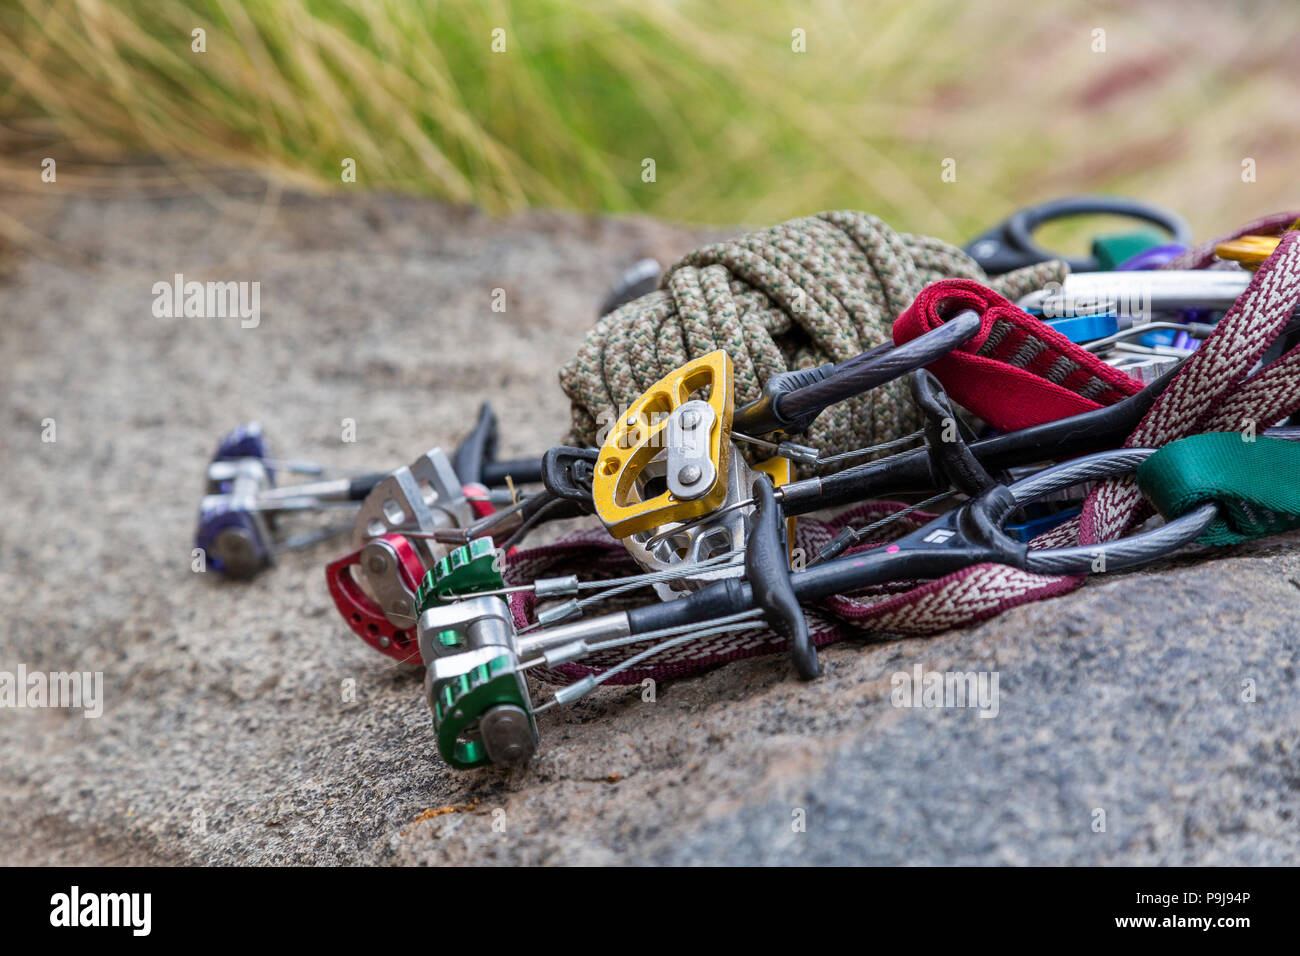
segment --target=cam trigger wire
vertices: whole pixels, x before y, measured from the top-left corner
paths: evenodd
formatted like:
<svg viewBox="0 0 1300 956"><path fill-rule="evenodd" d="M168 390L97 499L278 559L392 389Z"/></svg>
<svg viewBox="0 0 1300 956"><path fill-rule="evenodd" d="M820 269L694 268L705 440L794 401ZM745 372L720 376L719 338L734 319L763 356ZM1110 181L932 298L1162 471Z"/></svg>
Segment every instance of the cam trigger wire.
<svg viewBox="0 0 1300 956"><path fill-rule="evenodd" d="M605 600L626 592L657 583L669 581L688 576L699 571L708 570L735 563L735 558L744 553L740 551L732 551L696 562L669 569L612 579L578 582L579 589L609 588L587 600Z"/></svg>
<svg viewBox="0 0 1300 956"><path fill-rule="evenodd" d="M740 562L735 559L742 553L737 550L674 568L620 578L591 581L576 582L575 588L579 590L601 589L596 594L566 602L541 612L536 622L519 629L521 634L541 626L555 624L572 618L580 614L585 607L604 602L642 588L687 577L702 571L714 570ZM524 585L509 590L527 590L530 586Z"/></svg>
<svg viewBox="0 0 1300 956"><path fill-rule="evenodd" d="M558 690L551 700L534 708L535 714L557 705L576 701L613 677L652 657L684 644L722 634L765 627L765 621L755 619L761 617L762 612L756 609L719 618L709 626L701 628L695 625L682 625L593 644L586 649L590 654L662 638L668 638L659 643L625 659L598 674L587 676ZM544 657L537 662L544 663Z"/></svg>
<svg viewBox="0 0 1300 956"><path fill-rule="evenodd" d="M542 505L527 518L523 522L500 546L501 551L508 551L520 541L535 527L542 522L544 515L557 509L570 504L566 499L556 497Z"/></svg>
<svg viewBox="0 0 1300 956"><path fill-rule="evenodd" d="M954 492L949 489L924 500L910 505L859 529L846 528L840 531L828 544L824 545L808 563L809 567L837 557L850 547L865 541L870 534L908 515L925 508L951 496Z"/></svg>
<svg viewBox="0 0 1300 956"><path fill-rule="evenodd" d="M403 530L399 532L405 537L413 539L431 540L443 544L458 546L466 545L473 539L490 532L494 527L518 513L547 492L539 491L521 498L513 504L495 511L463 528L447 528L430 531ZM509 544L516 543L519 532L525 528L529 530L536 525L536 520L531 523L526 520L510 539ZM467 500L491 500L475 496L467 496ZM540 506L539 512L550 506L553 501Z"/></svg>
<svg viewBox="0 0 1300 956"><path fill-rule="evenodd" d="M924 429L920 429L894 440L859 449L824 457L819 457L817 461L818 466L865 456L888 450L913 444L917 439L924 436Z"/></svg>
<svg viewBox="0 0 1300 956"><path fill-rule="evenodd" d="M735 431L731 433L733 439L754 445L769 451L776 455L811 466L820 466L846 460L868 456L892 449L913 444L916 440L924 435L924 429L919 429L896 439L824 457L818 449L785 441L777 442Z"/></svg>

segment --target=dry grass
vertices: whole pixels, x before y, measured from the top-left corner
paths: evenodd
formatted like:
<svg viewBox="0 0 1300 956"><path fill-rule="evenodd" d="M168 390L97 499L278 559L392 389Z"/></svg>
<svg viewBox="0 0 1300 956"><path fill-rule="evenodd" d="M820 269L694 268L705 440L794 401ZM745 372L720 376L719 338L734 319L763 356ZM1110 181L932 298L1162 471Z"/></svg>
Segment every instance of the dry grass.
<svg viewBox="0 0 1300 956"><path fill-rule="evenodd" d="M866 208L905 228L959 238L1022 203L1070 191L1123 191L1179 208L1204 232L1295 203L1288 160L1300 141L1295 122L1300 81L1291 45L1300 17L1294 0L1237 7L1200 0L1129 4L884 0L872 3L657 0L352 0L173 0L11 0L0 16L0 115L5 118L2 177L13 187L39 188L39 158L60 158L60 182L90 189L112 180L93 164L160 156L167 166L136 172L143 179L191 177L203 166L251 167L306 189L374 188L430 195L504 211L534 205L645 212L686 221L765 223L830 207ZM343 158L357 160L358 185L340 183ZM1245 156L1258 161L1258 183L1240 181ZM191 52L191 32L206 30L206 53ZM941 181L943 159L956 160L957 182ZM807 53L791 51L794 29L806 30ZM1091 50L1096 28L1106 30L1107 53ZM646 157L656 162L656 183L641 180ZM496 28L505 29L506 52L490 48Z"/></svg>

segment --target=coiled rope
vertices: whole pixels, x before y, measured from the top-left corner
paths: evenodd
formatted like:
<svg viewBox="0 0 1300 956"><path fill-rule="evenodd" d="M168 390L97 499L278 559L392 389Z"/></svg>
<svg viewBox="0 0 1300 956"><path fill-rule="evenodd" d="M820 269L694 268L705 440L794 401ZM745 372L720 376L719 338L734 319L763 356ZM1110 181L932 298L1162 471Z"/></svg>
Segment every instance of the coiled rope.
<svg viewBox="0 0 1300 956"><path fill-rule="evenodd" d="M576 356L561 369L559 382L573 404L569 444L598 445L604 430L646 389L677 366L723 347L734 362L736 404L760 398L763 383L775 373L848 359L890 339L891 326L925 286L944 277L974 278L1012 299L1064 278L1069 268L1061 261L1046 262L991 279L961 250L938 239L895 232L878 217L857 211L832 211L783 223L691 252L669 270L659 289L602 317L586 337ZM914 431L922 424L904 378L825 410L802 440L829 455L897 439Z"/></svg>

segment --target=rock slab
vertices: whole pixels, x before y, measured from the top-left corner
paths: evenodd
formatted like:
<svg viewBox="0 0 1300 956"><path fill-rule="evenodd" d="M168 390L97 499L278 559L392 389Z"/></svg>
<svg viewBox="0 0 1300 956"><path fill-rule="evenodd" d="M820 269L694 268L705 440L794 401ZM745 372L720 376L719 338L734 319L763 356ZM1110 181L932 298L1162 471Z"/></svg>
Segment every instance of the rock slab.
<svg viewBox="0 0 1300 956"><path fill-rule="evenodd" d="M642 220L609 220L548 211L495 221L471 210L390 197L270 196L247 186L213 195L18 196L9 209L41 242L4 252L0 532L1 670L102 671L105 713L96 720L65 710L0 710L0 833L8 863L368 864L671 864L726 863L1194 864L1295 863L1300 856L1299 538L1294 535L1097 581L1075 593L931 639L851 641L824 652L825 679L799 684L782 658L753 659L655 689L613 688L541 718L542 751L525 770L451 772L437 758L417 671L396 668L351 636L329 601L321 570L342 544L290 554L254 582L236 585L190 569L191 534L205 465L218 435L242 419L261 419L277 453L353 468L394 467L434 445L455 446L485 395L503 419L503 455L534 454L563 435L568 411L554 374L576 348L612 278L641 255L670 260L712 236ZM186 279L260 282L260 321L155 317L153 284ZM896 674L923 671L997 673L997 711L895 707ZM46 419L54 419L56 441L41 441Z"/></svg>

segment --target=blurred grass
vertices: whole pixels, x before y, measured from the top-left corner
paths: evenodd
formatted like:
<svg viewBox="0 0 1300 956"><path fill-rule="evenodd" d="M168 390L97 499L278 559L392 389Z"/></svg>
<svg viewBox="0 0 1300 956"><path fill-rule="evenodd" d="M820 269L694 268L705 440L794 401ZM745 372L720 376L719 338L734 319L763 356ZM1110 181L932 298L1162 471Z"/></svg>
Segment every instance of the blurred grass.
<svg viewBox="0 0 1300 956"><path fill-rule="evenodd" d="M880 0L871 4L742 0L442 0L175 0L9 0L0 10L0 178L23 189L39 182L39 156L60 156L60 176L76 181L80 164L160 156L172 164L251 167L300 189L372 188L429 195L504 211L536 205L650 214L683 221L762 224L831 207L867 208L901 227L959 239L1029 201L1077 191L1125 192L1177 208L1203 230L1220 230L1255 214L1295 204L1288 165L1296 145L1297 68L1290 46L1300 19L1294 0L1252 3L1249 14L1203 0L1116 4ZM341 184L342 158L357 161L358 185ZM1259 182L1241 183L1241 160L1259 162ZM206 29L206 53L191 52L193 29ZM1095 28L1107 30L1107 53L1091 51ZM956 159L957 182L941 181L941 162ZM807 31L807 53L790 49L795 28ZM655 160L657 182L642 182L642 160ZM492 30L505 29L506 52L492 52Z"/></svg>

